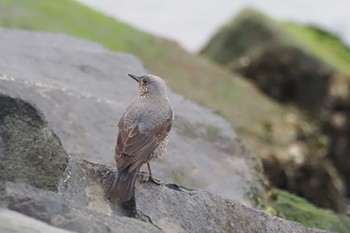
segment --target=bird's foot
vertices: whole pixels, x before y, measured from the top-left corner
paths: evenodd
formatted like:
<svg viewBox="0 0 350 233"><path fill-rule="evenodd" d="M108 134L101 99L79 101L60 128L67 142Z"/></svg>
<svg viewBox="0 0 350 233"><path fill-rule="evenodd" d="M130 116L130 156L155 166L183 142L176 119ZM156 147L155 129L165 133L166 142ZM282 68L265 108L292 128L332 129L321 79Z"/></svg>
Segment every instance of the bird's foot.
<svg viewBox="0 0 350 233"><path fill-rule="evenodd" d="M151 176L149 176L148 181L155 183L157 185L165 186L164 185L164 183L162 181Z"/></svg>
<svg viewBox="0 0 350 233"><path fill-rule="evenodd" d="M143 182L148 182L149 180L149 176L147 172L142 171L138 173L139 179L140 177L140 182L145 183Z"/></svg>
<svg viewBox="0 0 350 233"><path fill-rule="evenodd" d="M143 171L139 171L138 174L138 176L149 176L147 172Z"/></svg>
<svg viewBox="0 0 350 233"><path fill-rule="evenodd" d="M140 176L140 181L143 182L151 182L157 185L162 185L163 187L164 183L162 181L156 178L155 178L147 173L147 172L142 171L138 173L139 178Z"/></svg>

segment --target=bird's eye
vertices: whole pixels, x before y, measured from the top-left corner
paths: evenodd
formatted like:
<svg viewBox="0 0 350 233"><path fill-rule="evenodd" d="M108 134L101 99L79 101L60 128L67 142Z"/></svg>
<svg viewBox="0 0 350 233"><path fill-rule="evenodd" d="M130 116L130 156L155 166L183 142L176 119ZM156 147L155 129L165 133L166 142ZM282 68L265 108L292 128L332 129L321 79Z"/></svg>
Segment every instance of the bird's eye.
<svg viewBox="0 0 350 233"><path fill-rule="evenodd" d="M146 78L145 78L143 79L142 80L142 84L147 85L149 82L150 81Z"/></svg>

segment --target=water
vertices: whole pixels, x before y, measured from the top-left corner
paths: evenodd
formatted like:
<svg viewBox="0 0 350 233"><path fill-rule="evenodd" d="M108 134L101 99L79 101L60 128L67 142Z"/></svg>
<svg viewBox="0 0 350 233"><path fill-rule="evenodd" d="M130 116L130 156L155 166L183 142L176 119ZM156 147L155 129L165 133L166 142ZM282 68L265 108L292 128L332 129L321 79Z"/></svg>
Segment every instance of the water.
<svg viewBox="0 0 350 233"><path fill-rule="evenodd" d="M194 52L198 51L222 25L226 23L236 15L242 9L250 6L260 10L271 16L284 20L290 20L302 23L312 23L325 28L337 34L350 46L350 0L293 0L289 1L271 0L218 0L214 1L204 0L180 0L174 1L158 0L76 0L115 18L119 19L144 31L166 38L176 41L189 51Z"/></svg>

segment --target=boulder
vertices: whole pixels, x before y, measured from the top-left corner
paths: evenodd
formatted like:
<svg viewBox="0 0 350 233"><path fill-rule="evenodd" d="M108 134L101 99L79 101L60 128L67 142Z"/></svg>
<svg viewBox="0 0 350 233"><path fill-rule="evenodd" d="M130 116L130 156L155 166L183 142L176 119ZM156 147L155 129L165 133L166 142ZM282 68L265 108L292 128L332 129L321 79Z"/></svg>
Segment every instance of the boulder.
<svg viewBox="0 0 350 233"><path fill-rule="evenodd" d="M1 232L12 233L48 233L46 232L55 233L72 233L72 231L69 231L51 226L47 224L14 211L9 210L0 208L0 230Z"/></svg>
<svg viewBox="0 0 350 233"><path fill-rule="evenodd" d="M130 73L142 74L147 72L139 59L129 54L111 52L96 44L63 35L38 32L29 32L17 30L0 29L0 49L2 56L0 60L0 68L2 75L0 79L0 92L14 98L20 98L34 105L43 112L46 118L48 125L59 137L67 152L76 158L83 158L89 161L115 166L114 157L114 150L117 133L117 123L123 112L137 94L137 84L126 75ZM167 182L175 182L182 185L189 185L219 194L224 197L239 201L251 206L255 205L258 198L264 198L265 190L262 182L263 178L260 162L256 157L237 137L230 124L217 114L169 90L169 98L174 108L176 116L166 155L158 161L152 162L152 166L155 176L162 178Z"/></svg>
<svg viewBox="0 0 350 233"><path fill-rule="evenodd" d="M200 53L217 62L250 79L265 93L274 99L283 103L292 103L311 114L317 115L328 93L328 87L330 79L334 75L334 71L327 65L315 56L308 54L310 53L294 41L297 41L277 22L262 13L252 9L245 9L233 20L221 28L219 32L211 39Z"/></svg>
<svg viewBox="0 0 350 233"><path fill-rule="evenodd" d="M108 162L112 156L108 149L101 147L108 145L113 149L114 140L110 139L117 132L113 127L113 116L122 112L125 107L119 100L127 96L131 98L126 79L113 78L108 72L120 68L122 73L126 72L131 63L141 72L145 72L136 58L129 55L111 53L95 46L91 52L85 51L87 43L80 47L71 45L80 41L63 36L58 36L59 40L65 38L67 43L59 44L54 42L55 35L15 31L5 30L14 46L11 52L0 45L1 50L6 58L0 60L0 64L10 63L1 67L5 73L0 79L0 153L0 165L4 167L0 177L1 184L0 197L0 230L11 232L88 232L247 232L325 232L317 229L306 228L297 223L270 216L258 210L248 207L254 205L254 197L263 198L265 189L262 183L263 178L258 160L235 136L234 132L223 119L207 110L171 92L170 96L179 112L173 135L173 142L167 153L172 155L171 159L156 166L159 174L164 174L164 186L144 181L142 173L137 180L135 198L136 218L127 218L124 207L116 203L111 203L105 198L104 187L109 177L117 172ZM189 176L195 184L212 190L220 195L168 181L176 178L182 183L188 182ZM32 45L21 50L18 35L26 36L27 41L33 41ZM169 169L183 168L185 172L182 176L168 176ZM50 38L52 45L72 44L65 49L50 47L47 42L39 43ZM20 65L10 67L12 62L18 59ZM0 33L0 37L6 41L6 36ZM58 71L57 77L51 76ZM230 196L229 200L221 196ZM19 225L13 226L15 220ZM83 54L89 57L78 56Z"/></svg>
<svg viewBox="0 0 350 233"><path fill-rule="evenodd" d="M133 219L117 218L97 214L93 207L91 211L83 205L78 206L64 199L65 195L56 192L61 189L59 184L66 182L72 172L71 168L66 170L68 163L68 155L65 151L59 139L53 131L49 129L42 113L32 105L22 100L0 94L0 105L1 109L0 120L0 136L2 140L1 149L4 153L0 159L0 163L4 168L3 172L4 176L1 177L2 187L0 194L0 206L23 214L57 227L78 232L87 232L93 230L93 232L160 232L157 228L141 221L137 221ZM49 230L51 228L42 223L2 210L0 230L17 232L23 228L29 232L33 232L39 227ZM74 199L80 199L79 190L83 179L88 179L80 175L74 187ZM18 225L12 226L15 220L19 221ZM98 197L104 198L103 190ZM74 171L78 176L83 171ZM55 229L51 231L64 232ZM82 190L87 190L85 185ZM6 223L6 219L12 219Z"/></svg>
<svg viewBox="0 0 350 233"><path fill-rule="evenodd" d="M277 187L288 190L307 199L318 206L332 209L338 212L345 212L346 208L345 196L349 196L349 172L345 167L349 164L348 145L350 141L347 136L348 120L347 108L343 108L340 113L334 109L334 103L339 101L338 95L332 94L332 89L340 90L348 89L349 84L337 85L336 77L338 72L318 57L293 34L288 29L287 25L270 18L262 13L252 9L246 9L230 22L218 31L200 53L203 55L252 81L261 91L283 106L283 123L271 120L262 124L266 132L258 137L263 137L252 140L256 150L263 161L264 168L271 184ZM321 39L323 33L328 38L332 35L316 27L304 27L311 33L317 34ZM341 129L332 127L334 118L340 119ZM341 102L345 103L350 98L342 96Z"/></svg>
<svg viewBox="0 0 350 233"><path fill-rule="evenodd" d="M51 190L55 190L59 180L66 168L67 164L68 156L62 146L60 141L54 133L46 127L47 125L41 113L36 110L33 106L21 100L0 94L0 137L3 142L0 145L3 155L0 156L0 163L3 168L2 172L6 179L11 181L27 183L40 188Z"/></svg>
<svg viewBox="0 0 350 233"><path fill-rule="evenodd" d="M248 59L250 64L244 64L236 65L235 70L255 83L259 89L274 99L284 103L292 103L315 117L320 111L328 94L328 89L330 80L334 73L330 68L319 60L305 52L300 48L282 44L278 45L275 44L265 47L259 51L252 54L246 54L243 59Z"/></svg>
<svg viewBox="0 0 350 233"><path fill-rule="evenodd" d="M107 176L117 172L110 167L81 160L70 159L68 168L59 185L58 193L37 188L24 184L6 182L5 194L1 198L5 204L3 204L7 209L31 217L20 221L31 221L37 223L34 219L58 228L76 232L85 232L89 231L98 232L272 232L281 232L320 233L325 231L304 227L299 223L287 221L280 218L269 216L262 212L202 190L171 184L157 185L151 182L144 182L141 174L136 184L136 199L137 215L136 219L124 217L122 207L111 203L104 197L104 181ZM18 215L6 217L12 221L16 220ZM28 229L34 230L37 224ZM4 213L14 213L8 211Z"/></svg>
<svg viewBox="0 0 350 233"><path fill-rule="evenodd" d="M116 216L110 216L105 213L101 213L91 205L81 205L80 202L75 203L74 200L66 199L59 193L38 189L28 185L8 182L6 184L6 193L3 199L6 204L7 209L20 213L61 229L65 229L74 232L87 232L91 231L100 233L107 232L162 232L161 230L151 224L143 222L135 219ZM75 196L75 199L79 199L78 193L78 189ZM88 194L88 187L85 186L87 194ZM90 177L79 177L81 179L88 178ZM100 198L104 197L102 192Z"/></svg>
<svg viewBox="0 0 350 233"><path fill-rule="evenodd" d="M136 206L138 214L138 218L148 222L167 232L292 232L325 232L323 231L304 227L297 223L284 220L276 217L272 217L260 211L252 209L236 202L222 198L214 194L194 188L182 186L172 183L166 183L163 185L159 185L146 181L141 173L136 184ZM65 199L70 200L76 203L80 206L84 206L112 216L122 216L123 212L118 205L116 206L104 199L103 191L105 176L114 175L117 171L107 166L71 159L66 178L61 184L59 189Z"/></svg>

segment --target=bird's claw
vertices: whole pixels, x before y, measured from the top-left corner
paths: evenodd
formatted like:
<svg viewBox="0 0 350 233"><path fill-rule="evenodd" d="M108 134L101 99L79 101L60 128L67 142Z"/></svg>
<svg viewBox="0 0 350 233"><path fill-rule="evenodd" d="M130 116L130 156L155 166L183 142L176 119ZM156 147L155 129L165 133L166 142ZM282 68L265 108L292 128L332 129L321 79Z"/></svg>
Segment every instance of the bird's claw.
<svg viewBox="0 0 350 233"><path fill-rule="evenodd" d="M155 183L157 185L165 186L164 185L164 183L162 181L151 176L149 176L148 181Z"/></svg>
<svg viewBox="0 0 350 233"><path fill-rule="evenodd" d="M149 175L147 172L142 171L138 173L138 175L140 178L140 180L142 183L147 182L151 182L157 185L161 185L164 186L164 183L160 180Z"/></svg>
<svg viewBox="0 0 350 233"><path fill-rule="evenodd" d="M148 173L147 173L143 171L142 171L138 173L139 179L140 177L140 181L141 183L148 182L149 181L149 177Z"/></svg>

